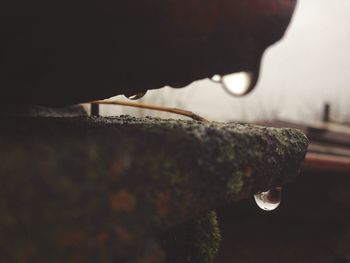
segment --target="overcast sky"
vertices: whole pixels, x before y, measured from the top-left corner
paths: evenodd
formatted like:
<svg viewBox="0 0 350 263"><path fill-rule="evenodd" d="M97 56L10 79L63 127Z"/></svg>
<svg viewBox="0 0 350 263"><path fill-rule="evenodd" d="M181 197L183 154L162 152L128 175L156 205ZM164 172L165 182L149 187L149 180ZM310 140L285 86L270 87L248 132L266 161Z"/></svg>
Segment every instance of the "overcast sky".
<svg viewBox="0 0 350 263"><path fill-rule="evenodd" d="M220 85L207 80L198 81L183 89L175 90L167 88L149 92L142 101L148 103L164 103L169 106L180 106L203 115L211 120L222 121L237 119L244 119L250 121L267 118L280 118L301 121L310 121L319 119L322 106L325 102L330 102L332 106L332 118L341 121L350 119L350 0L299 0L297 8L291 24L283 40L266 51L263 60L261 75L258 85L253 93L243 98L237 98L231 97L221 89ZM120 114L121 110L104 109L105 113ZM133 112L122 109L123 113Z"/></svg>

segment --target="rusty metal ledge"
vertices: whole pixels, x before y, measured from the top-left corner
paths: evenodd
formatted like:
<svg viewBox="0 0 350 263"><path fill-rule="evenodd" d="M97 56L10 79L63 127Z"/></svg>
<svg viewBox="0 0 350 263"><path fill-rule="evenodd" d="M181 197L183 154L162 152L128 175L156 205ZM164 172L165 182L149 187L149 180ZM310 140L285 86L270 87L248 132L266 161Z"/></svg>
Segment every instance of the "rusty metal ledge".
<svg viewBox="0 0 350 263"><path fill-rule="evenodd" d="M1 118L0 141L0 262L164 262L166 255L156 237L168 229L189 221L227 203L251 196L254 192L292 181L298 174L307 149L308 140L299 130L270 128L238 123L211 123L207 124L191 121L167 120L149 118L141 119L123 116L115 118L90 118L86 117L72 118Z"/></svg>

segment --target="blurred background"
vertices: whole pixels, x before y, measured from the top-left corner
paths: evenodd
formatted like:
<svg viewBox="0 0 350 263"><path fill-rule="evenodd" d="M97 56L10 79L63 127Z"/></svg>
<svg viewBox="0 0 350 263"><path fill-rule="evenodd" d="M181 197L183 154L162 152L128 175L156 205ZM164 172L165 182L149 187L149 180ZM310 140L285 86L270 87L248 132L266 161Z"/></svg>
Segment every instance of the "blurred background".
<svg viewBox="0 0 350 263"><path fill-rule="evenodd" d="M350 98L350 15L350 0L299 0L296 11L290 26L283 39L266 51L263 58L259 81L252 93L242 98L232 97L224 91L219 83L215 83L207 79L196 81L186 88L174 89L167 87L159 90L149 91L140 102L187 109L204 116L213 121L241 120L250 122L261 120L281 119L308 123L322 120L324 106L327 102L331 106L330 117L332 121L343 123L350 123L350 110L348 106ZM149 115L153 116L179 118L165 113L153 112L117 106L101 106L101 115L112 115L129 114L137 116ZM127 100L122 96L118 96L117 99Z"/></svg>

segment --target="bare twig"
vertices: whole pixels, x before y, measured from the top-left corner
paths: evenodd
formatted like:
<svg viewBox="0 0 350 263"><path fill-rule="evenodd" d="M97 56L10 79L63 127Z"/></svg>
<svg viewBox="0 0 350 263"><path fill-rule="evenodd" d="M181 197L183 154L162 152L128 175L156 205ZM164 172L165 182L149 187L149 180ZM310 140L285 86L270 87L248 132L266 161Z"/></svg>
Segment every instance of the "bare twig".
<svg viewBox="0 0 350 263"><path fill-rule="evenodd" d="M180 109L176 108L172 108L154 105L145 104L132 102L127 102L116 100L111 101L105 100L98 100L100 101L94 101L89 103L94 104L115 105L133 107L146 109L153 110L162 111L181 115L186 116L193 119L194 120L204 122L209 122L208 120L190 111Z"/></svg>

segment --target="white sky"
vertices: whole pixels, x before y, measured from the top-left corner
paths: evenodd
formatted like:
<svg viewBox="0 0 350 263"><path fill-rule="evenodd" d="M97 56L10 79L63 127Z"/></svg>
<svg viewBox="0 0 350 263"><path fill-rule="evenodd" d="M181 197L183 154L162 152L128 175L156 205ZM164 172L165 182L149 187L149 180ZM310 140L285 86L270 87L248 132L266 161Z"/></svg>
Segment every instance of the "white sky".
<svg viewBox="0 0 350 263"><path fill-rule="evenodd" d="M198 81L183 89L165 89L148 92L142 101L146 103L151 103L182 107L190 110L216 121L223 121L235 119L252 121L256 119L263 119L276 117L301 121L311 121L319 119L322 106L325 102L330 102L332 107L332 118L339 121L350 120L350 0L299 0L296 12L284 39L267 50L263 58L262 68L259 82L253 93L243 98L234 98L225 93L220 85L207 80ZM105 114L138 113L133 110L110 108L103 107Z"/></svg>

